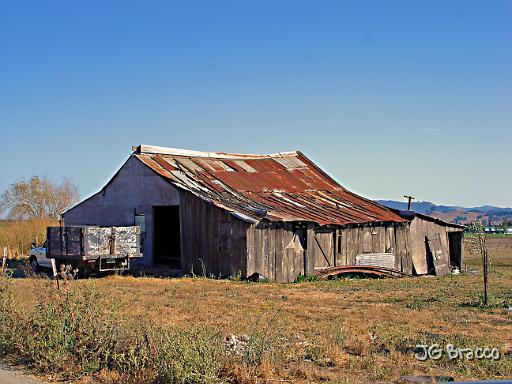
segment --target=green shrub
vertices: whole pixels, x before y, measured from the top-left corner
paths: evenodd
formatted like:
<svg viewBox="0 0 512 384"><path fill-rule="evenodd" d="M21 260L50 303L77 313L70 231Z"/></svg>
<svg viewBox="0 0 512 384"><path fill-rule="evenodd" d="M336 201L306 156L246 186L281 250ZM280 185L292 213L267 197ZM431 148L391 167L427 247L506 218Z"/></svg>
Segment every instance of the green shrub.
<svg viewBox="0 0 512 384"><path fill-rule="evenodd" d="M311 275L306 275L300 274L296 279L294 282L296 283L311 282L317 281L319 280L317 276Z"/></svg>
<svg viewBox="0 0 512 384"><path fill-rule="evenodd" d="M242 356L244 365L249 366L258 366L262 365L264 361L271 362L275 362L281 359L287 342L282 335L279 328L284 326L280 322L280 308L279 308L271 310L271 312L262 314L252 325L247 338L247 345Z"/></svg>
<svg viewBox="0 0 512 384"><path fill-rule="evenodd" d="M44 372L58 372L71 375L91 372L111 365L112 355L111 349L117 333L115 328L114 313L102 310L99 303L99 295L94 286L87 286L83 287L68 283L58 292L50 280L38 279L38 288L34 290L37 297L37 305L23 318L17 317L18 329L16 353ZM16 317L15 312L10 315Z"/></svg>
<svg viewBox="0 0 512 384"><path fill-rule="evenodd" d="M188 330L181 330L163 334L158 350L156 359L158 378L165 383L188 384L203 384L220 382L219 377L223 359L224 349L223 341L219 335L204 327L192 328Z"/></svg>
<svg viewBox="0 0 512 384"><path fill-rule="evenodd" d="M73 363L74 336L71 321L63 303L58 302L39 302L31 316L28 323L28 331L26 335L22 346L25 357L42 370L47 371L62 371L68 366Z"/></svg>

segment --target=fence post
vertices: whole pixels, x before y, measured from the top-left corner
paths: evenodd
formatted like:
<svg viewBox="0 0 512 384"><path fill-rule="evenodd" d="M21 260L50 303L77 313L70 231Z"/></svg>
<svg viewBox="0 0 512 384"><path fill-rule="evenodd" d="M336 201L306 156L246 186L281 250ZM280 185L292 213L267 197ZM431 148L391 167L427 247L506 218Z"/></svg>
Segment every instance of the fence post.
<svg viewBox="0 0 512 384"><path fill-rule="evenodd" d="M4 247L3 254L2 264L1 273L3 275L5 271L5 268L7 260L7 247Z"/></svg>
<svg viewBox="0 0 512 384"><path fill-rule="evenodd" d="M60 290L60 287L58 277L56 262L54 258L50 258L54 277L56 281L56 285L58 290Z"/></svg>
<svg viewBox="0 0 512 384"><path fill-rule="evenodd" d="M483 256L483 270L484 296L484 305L487 305L488 299L488 293L487 295L488 287L488 278L489 266L488 251L484 249Z"/></svg>

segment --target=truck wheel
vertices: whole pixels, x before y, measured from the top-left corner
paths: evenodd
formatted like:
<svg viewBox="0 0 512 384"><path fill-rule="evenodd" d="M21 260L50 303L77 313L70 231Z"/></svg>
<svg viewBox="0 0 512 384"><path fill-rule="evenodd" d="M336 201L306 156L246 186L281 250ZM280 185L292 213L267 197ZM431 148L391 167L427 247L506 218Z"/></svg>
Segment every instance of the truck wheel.
<svg viewBox="0 0 512 384"><path fill-rule="evenodd" d="M76 276L77 279L87 279L89 276L89 272L87 269L87 267L79 267Z"/></svg>
<svg viewBox="0 0 512 384"><path fill-rule="evenodd" d="M31 267L34 273L38 273L40 269L40 267L38 263L36 258L33 256L32 256L29 261Z"/></svg>

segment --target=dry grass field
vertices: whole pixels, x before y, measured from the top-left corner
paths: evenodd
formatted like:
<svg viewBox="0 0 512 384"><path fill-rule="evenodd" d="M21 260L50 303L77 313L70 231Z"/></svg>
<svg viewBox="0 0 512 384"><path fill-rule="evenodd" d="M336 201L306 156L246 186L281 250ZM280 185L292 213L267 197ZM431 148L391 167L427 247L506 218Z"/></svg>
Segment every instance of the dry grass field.
<svg viewBox="0 0 512 384"><path fill-rule="evenodd" d="M489 243L491 259L490 301L486 307L481 304L482 281L479 256L466 250L464 263L471 272L456 276L389 279L365 279L314 281L290 284L260 283L199 278L165 278L118 276L68 282L63 289L92 289L100 295L95 299L103 310L115 313L119 328L153 330L144 336L147 344L164 329L176 330L207 329L216 336L208 341L222 345L218 368L215 372L221 381L241 383L287 382L300 383L339 383L398 382L402 375L448 375L460 379L503 379L512 377L512 282L512 239L500 243L492 239ZM438 360L419 361L414 356L415 345L434 343L444 346L449 343L461 348L497 347L501 354L501 360L452 360L445 356ZM45 279L10 279L11 290L22 313L31 313L44 290L57 297L53 283ZM124 369L98 369L80 375L80 382L99 381L107 383L124 382L148 382L150 375L137 378ZM185 343L193 343L205 336L200 331ZM30 363L44 373L49 369L34 363ZM185 379L181 382L203 382L197 379ZM134 349L134 355L145 346L141 344ZM231 340L224 349L226 337ZM142 368L152 366L140 363ZM27 356L15 351L20 356Z"/></svg>

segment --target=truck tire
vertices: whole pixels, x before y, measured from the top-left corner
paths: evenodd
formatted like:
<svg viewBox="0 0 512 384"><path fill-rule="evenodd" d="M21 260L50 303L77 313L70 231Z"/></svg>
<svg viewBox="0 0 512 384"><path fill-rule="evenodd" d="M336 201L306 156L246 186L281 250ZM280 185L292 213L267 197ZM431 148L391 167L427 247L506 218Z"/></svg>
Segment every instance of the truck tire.
<svg viewBox="0 0 512 384"><path fill-rule="evenodd" d="M37 261L36 257L32 256L31 256L29 260L30 265L32 270L34 273L38 273L40 271L40 267Z"/></svg>
<svg viewBox="0 0 512 384"><path fill-rule="evenodd" d="M90 274L90 272L87 268L86 266L79 266L81 267L77 267L78 271L76 275L76 278L79 279L88 279Z"/></svg>

